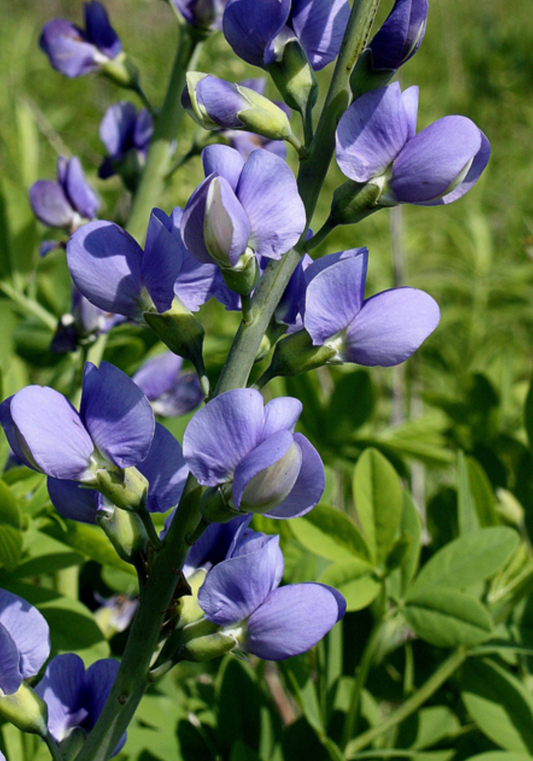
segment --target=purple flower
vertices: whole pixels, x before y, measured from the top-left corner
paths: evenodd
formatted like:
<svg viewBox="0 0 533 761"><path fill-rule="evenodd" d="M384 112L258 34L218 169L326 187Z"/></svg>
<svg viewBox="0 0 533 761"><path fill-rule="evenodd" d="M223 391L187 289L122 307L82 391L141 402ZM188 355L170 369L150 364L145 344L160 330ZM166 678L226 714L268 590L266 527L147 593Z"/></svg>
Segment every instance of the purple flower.
<svg viewBox="0 0 533 761"><path fill-rule="evenodd" d="M239 268L254 255L278 259L297 242L305 227L306 219L304 206L298 194L295 178L285 162L268 151L255 150L245 162L238 152L226 146L212 145L204 149L202 157L206 178L193 193L184 210L182 224L182 234L185 245L192 255L201 262L215 262L223 269Z"/></svg>
<svg viewBox="0 0 533 761"><path fill-rule="evenodd" d="M39 611L20 597L8 591L0 590L0 689L3 695L11 695L18 691L24 679L35 676L49 656L50 650L49 628L47 623Z"/></svg>
<svg viewBox="0 0 533 761"><path fill-rule="evenodd" d="M160 313L170 309L174 296L173 286L181 267L178 246L154 211L150 219L144 251L131 236L115 223L104 221L94 221L77 230L67 244L67 260L72 279L82 294L93 304L105 311L120 314L135 320L142 320L142 312L155 306Z"/></svg>
<svg viewBox="0 0 533 761"><path fill-rule="evenodd" d="M438 205L450 203L465 194L477 181L488 161L490 146L485 136L471 120L463 116L446 116L415 135L418 103L418 88L410 87L402 94L398 82L385 87L365 93L352 104L340 120L337 130L337 162L343 174L358 183L369 183L376 187L376 205L385 206L406 203L421 205Z"/></svg>
<svg viewBox="0 0 533 761"><path fill-rule="evenodd" d="M221 27L222 16L227 0L169 0L177 11L178 11L188 24L205 30L220 29Z"/></svg>
<svg viewBox="0 0 533 761"><path fill-rule="evenodd" d="M223 29L225 37L237 55L253 65L264 67L279 59L280 52L288 39L296 38L303 48L314 70L319 70L335 59L338 54L350 12L349 4L344 0L283 0L228 0L223 19Z"/></svg>
<svg viewBox="0 0 533 761"><path fill-rule="evenodd" d="M45 24L39 42L40 47L48 57L53 68L68 77L75 78L96 71L104 64L116 58L122 52L122 45L116 33L110 25L107 14L103 6L95 0L84 4L85 30L79 28L67 20L63 19L55 19Z"/></svg>
<svg viewBox="0 0 533 761"><path fill-rule="evenodd" d="M379 293L365 300L364 295L368 255L367 248L346 251L322 257L307 268L304 274L307 284L303 309L303 321L305 329L311 337L313 346L327 345L335 352L329 362L351 362L369 366L391 366L406 361L438 325L440 315L438 306L432 297L423 291L411 288L396 288Z"/></svg>
<svg viewBox="0 0 533 761"><path fill-rule="evenodd" d="M115 470L137 465L146 458L154 435L154 416L148 400L132 380L116 367L104 362L98 368L89 362L85 364L80 412L78 413L64 396L51 388L32 385L26 387L0 404L0 420L12 449L25 464L54 478L76 481L96 487L99 470Z"/></svg>
<svg viewBox="0 0 533 761"><path fill-rule="evenodd" d="M142 109L137 113L134 104L125 101L121 101L112 105L106 112L101 122L99 131L100 137L108 152L99 169L99 178L106 179L123 169L126 175L126 179L133 175L131 179L135 180L145 161L149 143L153 133L153 120L147 109ZM126 158L132 166L128 166Z"/></svg>
<svg viewBox="0 0 533 761"><path fill-rule="evenodd" d="M224 485L231 489L230 506L237 510L263 513L272 518L289 518L305 514L318 503L324 488L324 471L320 456L304 436L292 432L303 407L298 400L288 397L273 399L264 408L261 393L251 389L236 389L222 394L211 401L193 417L184 434L183 453L188 466L201 485L213 487Z"/></svg>
<svg viewBox="0 0 533 761"><path fill-rule="evenodd" d="M64 228L70 232L80 226L85 219L94 219L99 205L99 200L85 178L80 161L76 156L69 159L58 157L57 165L58 175L58 181L40 180L34 183L29 190L29 199L32 210L39 221L50 227Z"/></svg>
<svg viewBox="0 0 533 761"><path fill-rule="evenodd" d="M95 662L85 671L83 662L79 656L70 653L56 656L48 665L43 678L35 689L48 706L48 727L51 735L58 744L65 743L78 729L84 738L94 726L102 710L113 685L119 666L119 662L112 659L103 659ZM124 745L126 738L125 733L112 754L116 754Z"/></svg>
<svg viewBox="0 0 533 761"><path fill-rule="evenodd" d="M188 473L180 444L169 431L156 422L154 435L146 457L136 466L148 482L146 507L149 512L164 512L176 506L181 496ZM69 519L85 523L97 523L97 511L105 508L105 499L99 492L82 486L76 481L49 477L47 483L51 502L60 514Z"/></svg>
<svg viewBox="0 0 533 761"><path fill-rule="evenodd" d="M428 0L396 0L395 4L385 22L373 38L369 46L372 52L374 69L383 69L396 70L416 53L422 42L425 33L428 10Z"/></svg>
<svg viewBox="0 0 533 761"><path fill-rule="evenodd" d="M198 600L207 620L223 627L222 634L234 639L236 647L267 660L280 660L305 652L319 641L344 614L346 606L344 598L335 589L321 584L311 583L290 585L279 588L284 565L278 536L270 536L249 532L243 541L237 544L227 559L211 568L199 592Z"/></svg>
<svg viewBox="0 0 533 761"><path fill-rule="evenodd" d="M163 417L173 417L185 414L197 408L203 399L203 393L196 374L191 372L187 373L181 373L183 359L170 352L165 352L154 357L145 362L132 378L149 400L156 415Z"/></svg>

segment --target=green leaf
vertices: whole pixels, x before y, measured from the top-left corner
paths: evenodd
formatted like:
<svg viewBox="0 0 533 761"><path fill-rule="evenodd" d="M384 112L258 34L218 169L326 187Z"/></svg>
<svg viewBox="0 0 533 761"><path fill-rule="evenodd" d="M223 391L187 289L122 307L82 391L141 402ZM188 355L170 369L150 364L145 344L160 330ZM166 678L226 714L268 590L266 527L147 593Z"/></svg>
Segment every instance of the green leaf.
<svg viewBox="0 0 533 761"><path fill-rule="evenodd" d="M22 553L23 539L20 529L21 528L22 516L18 506L17 501L9 487L0 479L0 564L5 567L7 571L13 571L16 567L20 559Z"/></svg>
<svg viewBox="0 0 533 761"><path fill-rule="evenodd" d="M260 750L260 743L265 741L265 733L269 734L269 752L274 747L273 731L280 736L281 728L277 719L274 728L264 723L273 719L273 715L269 710L269 705L256 680L254 672L245 664L233 657L225 659L217 681L218 729L218 736L221 748L229 755L232 747L237 740L241 740L245 745L257 752Z"/></svg>
<svg viewBox="0 0 533 761"><path fill-rule="evenodd" d="M248 746L244 744L241 740L237 740L231 749L230 761L261 761L261 760L257 753Z"/></svg>
<svg viewBox="0 0 533 761"><path fill-rule="evenodd" d="M349 559L330 565L319 578L320 583L327 584L337 589L346 599L348 611L356 611L365 608L376 598L382 585L372 574L372 569L366 564L356 559Z"/></svg>
<svg viewBox="0 0 533 761"><path fill-rule="evenodd" d="M496 509L496 502L492 487L484 469L474 457L467 457L466 460L470 490L474 503L480 525L483 527L496 526L501 524Z"/></svg>
<svg viewBox="0 0 533 761"><path fill-rule="evenodd" d="M76 565L80 565L84 560L83 556L73 551L54 539L39 531L35 527L31 527L24 535L24 543L22 559L10 576L15 579L32 578L43 574L52 573ZM0 579L4 575L0 573Z"/></svg>
<svg viewBox="0 0 533 761"><path fill-rule="evenodd" d="M526 399L524 411L524 421L529 443L530 449L533 449L533 381L532 379Z"/></svg>
<svg viewBox="0 0 533 761"><path fill-rule="evenodd" d="M405 489L403 492L403 507L400 525L400 531L405 532L411 537L411 543L409 551L400 568L401 584L401 591L403 595L418 569L421 547L421 542L422 524L420 516L411 496Z"/></svg>
<svg viewBox="0 0 533 761"><path fill-rule="evenodd" d="M532 761L533 756L525 754L519 753L500 751L490 751L469 757L468 761Z"/></svg>
<svg viewBox="0 0 533 761"><path fill-rule="evenodd" d="M458 502L458 514L459 534L463 535L477 531L480 526L473 499L470 488L469 476L467 466L466 459L463 451L459 450L457 457L457 480Z"/></svg>
<svg viewBox="0 0 533 761"><path fill-rule="evenodd" d="M399 529L403 504L402 487L396 471L385 457L375 449L367 448L359 459L354 470L353 489L355 503L358 516L373 558L379 563L384 562L398 533Z"/></svg>
<svg viewBox="0 0 533 761"><path fill-rule="evenodd" d="M434 706L425 708L412 715L405 721L401 723L396 743L399 747L419 750L432 747L443 740L456 734L460 731L461 725L454 713L447 706Z"/></svg>
<svg viewBox="0 0 533 761"><path fill-rule="evenodd" d="M513 529L506 527L490 527L460 537L441 548L424 566L407 592L406 600L409 601L423 592L426 596L433 588L442 588L465 589L494 575L505 563L518 545L519 537Z"/></svg>
<svg viewBox="0 0 533 761"><path fill-rule="evenodd" d="M351 519L346 514L339 510L319 503L311 512L304 516L293 520L289 522L290 528L298 541L307 549L321 557L336 561L346 559L359 558L368 560L369 554L366 544L359 530Z"/></svg>
<svg viewBox="0 0 533 761"><path fill-rule="evenodd" d="M485 606L473 597L457 590L433 586L430 591L424 590L415 597L411 596L403 611L406 621L419 637L436 646L452 648L462 645L469 647L480 643L488 638L492 631L492 620Z"/></svg>
<svg viewBox="0 0 533 761"><path fill-rule="evenodd" d="M129 761L176 761L182 761L183 757L179 751L176 735L172 726L168 727L166 731L159 731L144 727L132 725L128 730L127 740L124 750Z"/></svg>
<svg viewBox="0 0 533 761"><path fill-rule="evenodd" d="M533 698L520 681L498 664L488 659L472 659L466 663L463 672L463 688L462 697L468 711L478 727L485 735L502 748L519 753L533 754Z"/></svg>

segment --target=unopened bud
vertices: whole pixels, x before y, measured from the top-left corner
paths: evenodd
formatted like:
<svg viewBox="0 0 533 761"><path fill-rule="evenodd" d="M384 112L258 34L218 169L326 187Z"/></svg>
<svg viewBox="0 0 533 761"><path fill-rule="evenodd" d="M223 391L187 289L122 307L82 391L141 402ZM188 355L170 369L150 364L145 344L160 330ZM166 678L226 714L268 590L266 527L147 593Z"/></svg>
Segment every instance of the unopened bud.
<svg viewBox="0 0 533 761"><path fill-rule="evenodd" d="M148 485L148 481L135 467L123 469L99 468L96 472L96 484L95 488L99 491L114 505L125 510L137 511L145 508Z"/></svg>
<svg viewBox="0 0 533 761"><path fill-rule="evenodd" d="M19 729L24 732L36 734L43 738L47 736L48 730L47 726L48 714L47 705L39 695L28 685L23 681L18 691L10 695L3 695L0 699L0 716L11 723Z"/></svg>
<svg viewBox="0 0 533 761"><path fill-rule="evenodd" d="M281 33L276 40L277 50L276 60L266 67L274 81L285 102L289 106L305 116L316 102L318 91L318 86L315 74L304 50L299 41L292 34L286 41Z"/></svg>

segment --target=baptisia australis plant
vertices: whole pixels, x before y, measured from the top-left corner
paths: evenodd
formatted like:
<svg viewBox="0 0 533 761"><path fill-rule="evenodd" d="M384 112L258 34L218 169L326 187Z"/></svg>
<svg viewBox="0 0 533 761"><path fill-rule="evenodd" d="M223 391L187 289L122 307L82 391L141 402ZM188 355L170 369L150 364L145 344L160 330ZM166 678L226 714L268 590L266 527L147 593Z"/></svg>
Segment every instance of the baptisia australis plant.
<svg viewBox="0 0 533 761"><path fill-rule="evenodd" d="M229 652L279 660L306 652L337 623L345 611L344 598L334 589L319 583L281 584L284 567L279 538L251 531L249 522L302 517L318 504L325 487L324 465L316 448L295 429L303 405L287 395L265 402L257 389L247 387L254 362L266 354L285 331L263 380L345 362L388 367L407 360L437 326L440 311L431 296L414 288L395 288L364 298L368 251L359 247L313 260L306 254L338 223L353 223L379 208L404 203L439 206L459 198L477 181L488 159L488 142L466 116L445 117L416 135L417 88L380 87L417 50L426 29L426 0L397 0L382 29L371 39L370 30L379 0L364 0L351 6L344 0L171 0L182 19L179 48L161 111L140 114L130 104L118 103L107 112L100 131L109 155L101 174L119 170L134 191L125 230L113 221L95 220L74 229L97 212L76 160L60 163L58 182L31 190L36 215L68 229L67 262L77 290L97 309L133 323L126 330L143 329L141 345L158 352L148 328L174 352L152 357L132 379L108 363L85 364L79 413L58 390L32 385L16 393L0 405L0 421L18 461L48 476L49 495L64 519L102 525L121 558L135 565L140 587L139 605L120 664L101 660L86 672L77 656L66 654L52 661L38 690L48 705L51 757L77 757L78 761L104 761L119 749L127 726L147 686L181 659L198 661ZM205 177L182 209L152 211L143 245L146 219L168 177L182 102L218 140L230 131L292 142L301 163L297 182L288 164L272 152L210 145L201 153ZM40 43L55 68L71 78L99 70L142 93L103 8L94 0L85 6L86 29L81 30L61 18L45 25ZM202 72L184 77L199 39L218 26L224 4L223 31L233 50L246 61L270 72L286 103L303 115L302 146L293 135L287 114L246 84L234 85ZM241 309L243 318L214 390L208 385L203 358L202 306L213 296L229 310ZM25 645L33 636L7 624L0 595L0 629L10 661L0 675L15 691L44 664L40 658L28 670ZM336 128L338 164L349 181L335 192L331 218L315 237L308 230L334 149ZM181 356L194 362L206 405L189 420L181 445L153 418L192 409L201 401L198 381L189 382L186 401L180 385ZM319 88L314 74L340 56L317 124L312 111ZM158 536L149 513L168 511L164 531ZM97 327L74 341L81 345L79 368ZM360 691L370 662L367 650L354 689ZM49 738L41 710L38 733ZM130 161L135 165L135 182L126 179ZM346 756L332 741L327 747L337 757ZM215 378L220 362L208 363L209 375ZM364 49L365 71L355 65ZM371 566L362 560L366 581ZM357 714L357 693L350 708Z"/></svg>

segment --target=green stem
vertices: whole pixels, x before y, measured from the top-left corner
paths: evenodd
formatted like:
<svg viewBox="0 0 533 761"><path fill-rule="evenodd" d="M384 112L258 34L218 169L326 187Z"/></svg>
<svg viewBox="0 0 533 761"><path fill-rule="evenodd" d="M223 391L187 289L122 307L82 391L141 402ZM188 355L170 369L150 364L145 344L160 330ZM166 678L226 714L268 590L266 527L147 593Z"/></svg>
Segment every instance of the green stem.
<svg viewBox="0 0 533 761"><path fill-rule="evenodd" d="M132 88L140 98L143 104L148 111L154 119L157 118L157 113L155 108L149 99L141 86L140 82L136 82L135 86Z"/></svg>
<svg viewBox="0 0 533 761"><path fill-rule="evenodd" d="M323 225L313 237L307 241L307 251L310 251L324 241L330 233L337 225L329 216L326 221Z"/></svg>
<svg viewBox="0 0 533 761"><path fill-rule="evenodd" d="M445 682L462 664L468 655L467 651L462 648L458 648L446 659L425 683L407 700L383 722L369 729L353 740L347 746L345 752L346 759L352 759L356 757L359 751L367 746L379 736L399 724L423 705Z"/></svg>
<svg viewBox="0 0 533 761"><path fill-rule="evenodd" d="M373 628L367 641L358 667L354 681L348 710L346 714L340 746L345 749L355 730L362 690L366 682L370 668L371 667L382 630L382 620L377 620L374 624Z"/></svg>
<svg viewBox="0 0 533 761"><path fill-rule="evenodd" d="M367 42L380 0L355 0L350 16L331 82L314 138L308 151L308 157L302 161L298 182L301 196L306 206L309 221L313 214L324 179L328 170L335 146L335 132L339 120L351 101L349 82L351 72Z"/></svg>
<svg viewBox="0 0 533 761"><path fill-rule="evenodd" d="M178 47L166 95L160 114L157 118L153 137L151 141L143 174L135 194L126 230L140 242L144 238L150 212L160 197L169 168L172 145L176 137L178 125L183 111L181 96L185 82L185 76L200 38L192 26L184 24L180 27Z"/></svg>
<svg viewBox="0 0 533 761"><path fill-rule="evenodd" d="M62 757L58 748L54 740L49 733L43 738L53 760L54 761L63 761Z"/></svg>
<svg viewBox="0 0 533 761"><path fill-rule="evenodd" d="M189 547L186 538L195 528L199 520L199 488L194 478L190 475L174 519L164 540L162 549L155 556L142 597L142 601L133 624L115 682L102 712L76 761L107 761L130 721L145 691L150 683L149 672L152 656L156 650L162 626L181 574L180 570Z"/></svg>
<svg viewBox="0 0 533 761"><path fill-rule="evenodd" d="M20 292L15 289L5 281L0 281L0 290L13 301L16 305L20 307L26 312L36 317L47 327L54 331L57 329L57 320L54 316L35 301L30 299Z"/></svg>

